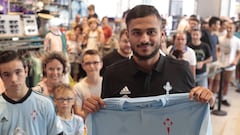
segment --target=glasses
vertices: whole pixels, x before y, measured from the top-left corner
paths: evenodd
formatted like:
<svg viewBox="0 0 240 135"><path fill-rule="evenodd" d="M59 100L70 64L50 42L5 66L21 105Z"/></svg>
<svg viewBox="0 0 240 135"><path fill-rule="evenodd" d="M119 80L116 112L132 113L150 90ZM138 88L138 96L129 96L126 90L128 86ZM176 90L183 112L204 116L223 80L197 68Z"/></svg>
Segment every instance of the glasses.
<svg viewBox="0 0 240 135"><path fill-rule="evenodd" d="M27 20L27 23L34 23L34 20Z"/></svg>
<svg viewBox="0 0 240 135"><path fill-rule="evenodd" d="M6 31L4 30L0 30L0 34L6 34Z"/></svg>
<svg viewBox="0 0 240 135"><path fill-rule="evenodd" d="M35 32L35 29L28 29L28 32L32 33L30 32Z"/></svg>
<svg viewBox="0 0 240 135"><path fill-rule="evenodd" d="M11 29L16 28L18 28L18 25L10 25L10 27Z"/></svg>
<svg viewBox="0 0 240 135"><path fill-rule="evenodd" d="M17 33L18 33L18 30L10 30L10 31L12 34Z"/></svg>
<svg viewBox="0 0 240 135"><path fill-rule="evenodd" d="M10 20L9 22L10 24L14 24L18 23L18 20Z"/></svg>
<svg viewBox="0 0 240 135"><path fill-rule="evenodd" d="M5 20L0 20L1 25L2 24L5 23Z"/></svg>
<svg viewBox="0 0 240 135"><path fill-rule="evenodd" d="M99 61L96 61L92 62L84 62L83 64L86 66L95 65L93 66L100 64L98 63L102 63Z"/></svg>
<svg viewBox="0 0 240 135"><path fill-rule="evenodd" d="M65 100L67 103L74 101L73 100L75 99L73 98L55 98L55 100L59 102L64 103Z"/></svg>

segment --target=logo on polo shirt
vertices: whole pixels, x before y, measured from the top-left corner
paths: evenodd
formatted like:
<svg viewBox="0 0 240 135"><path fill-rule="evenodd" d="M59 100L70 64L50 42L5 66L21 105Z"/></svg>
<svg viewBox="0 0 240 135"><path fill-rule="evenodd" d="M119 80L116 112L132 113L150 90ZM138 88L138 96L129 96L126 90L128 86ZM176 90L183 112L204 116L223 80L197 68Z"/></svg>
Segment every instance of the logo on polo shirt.
<svg viewBox="0 0 240 135"><path fill-rule="evenodd" d="M166 95L169 95L169 93L172 89L172 87L170 83L171 82L166 82L166 84L162 87L165 89L166 93Z"/></svg>
<svg viewBox="0 0 240 135"><path fill-rule="evenodd" d="M1 123L6 122L8 121L6 117L4 116L3 118L2 116Z"/></svg>
<svg viewBox="0 0 240 135"><path fill-rule="evenodd" d="M123 95L123 97L129 97L127 95L131 94L131 92L126 85L120 92L120 95Z"/></svg>

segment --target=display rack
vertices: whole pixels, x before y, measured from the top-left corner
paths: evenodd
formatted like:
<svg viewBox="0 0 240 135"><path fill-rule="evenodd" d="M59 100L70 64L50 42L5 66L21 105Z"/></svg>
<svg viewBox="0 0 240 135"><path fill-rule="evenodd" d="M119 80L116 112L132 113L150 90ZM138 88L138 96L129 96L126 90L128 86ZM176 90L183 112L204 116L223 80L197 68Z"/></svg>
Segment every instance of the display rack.
<svg viewBox="0 0 240 135"><path fill-rule="evenodd" d="M39 0L8 0L7 3L7 14L0 14L0 50L9 50L30 49L34 49L43 48L44 39L39 35L38 27L36 18L37 16L35 12L36 8L36 5ZM68 2L65 4L56 2L56 1L46 1L51 2L47 4L50 5L56 5L58 10L55 11L63 11L62 8L66 6L66 11L70 11L68 9L71 2L71 0L65 2ZM57 16L59 16L59 12L49 12L56 15ZM42 1L45 2L44 0Z"/></svg>
<svg viewBox="0 0 240 135"><path fill-rule="evenodd" d="M21 38L15 37L13 38L0 38L0 49L1 51L6 50L13 50L32 49L36 49L40 48L39 49L43 48L44 39L39 37L27 37Z"/></svg>
<svg viewBox="0 0 240 135"><path fill-rule="evenodd" d="M37 26L36 19L35 15L0 15L0 38L6 37L16 37L33 36L37 36L38 34L38 30Z"/></svg>
<svg viewBox="0 0 240 135"><path fill-rule="evenodd" d="M0 15L0 37L18 36L21 36L23 32L22 31L22 27L20 19L20 16L18 15Z"/></svg>
<svg viewBox="0 0 240 135"><path fill-rule="evenodd" d="M35 36L39 34L38 31L37 23L36 20L36 16L34 15L22 15L23 21L24 35L31 36Z"/></svg>

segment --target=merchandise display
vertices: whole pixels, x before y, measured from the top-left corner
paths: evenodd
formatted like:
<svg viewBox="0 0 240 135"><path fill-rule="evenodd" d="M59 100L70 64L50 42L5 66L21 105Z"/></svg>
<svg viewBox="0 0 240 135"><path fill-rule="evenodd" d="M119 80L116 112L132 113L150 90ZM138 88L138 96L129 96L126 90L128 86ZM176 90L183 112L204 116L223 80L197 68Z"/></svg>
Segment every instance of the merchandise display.
<svg viewBox="0 0 240 135"><path fill-rule="evenodd" d="M25 15L23 16L23 20L24 34L27 35L38 35L38 29L35 15Z"/></svg>
<svg viewBox="0 0 240 135"><path fill-rule="evenodd" d="M20 20L20 16L18 15L0 15L0 37L16 36L21 36L23 32L22 31L22 26Z"/></svg>
<svg viewBox="0 0 240 135"><path fill-rule="evenodd" d="M29 36L38 35L38 30L37 26L36 19L35 15L0 15L0 37L14 37Z"/></svg>
<svg viewBox="0 0 240 135"><path fill-rule="evenodd" d="M64 12L59 15L59 11L68 11L68 5L72 2L64 1L66 2L61 1L43 0L44 1L34 0L0 0L0 13L0 49L3 50L11 50L9 49L19 50L34 49L43 48L43 40L44 42L43 36L48 30L48 21L56 15L61 17L68 21L65 22L67 26L69 22L68 12ZM51 11L47 14L40 12L48 7L49 5L56 6L57 12L51 12ZM65 6L66 10L62 10Z"/></svg>
<svg viewBox="0 0 240 135"><path fill-rule="evenodd" d="M0 49L3 50L8 50L13 49L17 50L22 49L27 49L42 48L43 46L43 39L40 37L39 37L36 19L35 15L0 15Z"/></svg>

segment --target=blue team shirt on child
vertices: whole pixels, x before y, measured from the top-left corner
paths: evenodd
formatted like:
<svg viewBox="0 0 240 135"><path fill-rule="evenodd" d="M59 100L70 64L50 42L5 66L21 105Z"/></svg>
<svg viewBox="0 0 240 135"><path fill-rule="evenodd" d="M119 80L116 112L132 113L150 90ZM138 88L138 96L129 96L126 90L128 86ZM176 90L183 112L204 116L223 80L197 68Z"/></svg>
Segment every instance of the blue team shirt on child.
<svg viewBox="0 0 240 135"><path fill-rule="evenodd" d="M90 114L86 119L86 123L88 131L88 135L211 135L212 133L209 105L206 103L202 103L194 101L190 101L188 92L181 94L177 94L163 95L151 97L131 98L110 98L104 99L106 103L106 107L100 110L99 112Z"/></svg>

